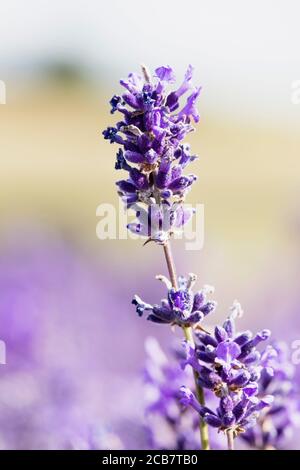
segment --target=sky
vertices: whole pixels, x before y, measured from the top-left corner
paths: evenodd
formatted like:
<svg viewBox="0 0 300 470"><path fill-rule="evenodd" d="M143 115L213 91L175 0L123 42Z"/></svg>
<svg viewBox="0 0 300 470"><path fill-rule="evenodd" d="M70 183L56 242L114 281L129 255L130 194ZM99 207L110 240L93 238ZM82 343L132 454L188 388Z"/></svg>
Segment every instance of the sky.
<svg viewBox="0 0 300 470"><path fill-rule="evenodd" d="M14 69L23 75L39 63L62 62L76 63L109 85L111 78L125 75L143 61L153 68L164 63L172 64L180 74L189 62L196 67L196 78L209 92L211 106L239 115L250 112L259 103L261 115L272 120L280 111L291 123L299 124L300 108L291 107L291 84L300 78L300 2L296 0L253 0L247 3L236 0L191 0L187 2L176 0L153 0L149 2L142 0L111 0L107 2L100 0L16 0L0 1L0 79Z"/></svg>

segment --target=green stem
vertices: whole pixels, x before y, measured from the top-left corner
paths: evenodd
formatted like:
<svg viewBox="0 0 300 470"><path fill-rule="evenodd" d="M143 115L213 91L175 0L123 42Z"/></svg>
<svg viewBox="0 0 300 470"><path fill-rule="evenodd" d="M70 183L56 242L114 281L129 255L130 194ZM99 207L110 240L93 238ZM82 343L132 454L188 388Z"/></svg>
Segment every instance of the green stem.
<svg viewBox="0 0 300 470"><path fill-rule="evenodd" d="M169 241L164 244L163 247L169 274L172 285L175 289L178 289L176 270L174 260L172 254L171 247ZM204 420L201 417L199 424L202 450L210 450L209 442L208 427ZM194 370L193 372L194 376L197 399L202 406L206 405L205 404L205 400L204 393L203 389L199 386L198 381L198 373ZM193 336L193 332L191 327L182 327L186 340L194 347L195 345Z"/></svg>

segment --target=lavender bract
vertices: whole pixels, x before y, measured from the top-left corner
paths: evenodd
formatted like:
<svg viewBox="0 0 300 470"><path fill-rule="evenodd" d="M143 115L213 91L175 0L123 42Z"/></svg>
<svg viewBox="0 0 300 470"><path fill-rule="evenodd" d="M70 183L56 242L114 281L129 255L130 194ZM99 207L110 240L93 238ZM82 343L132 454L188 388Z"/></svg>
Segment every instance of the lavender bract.
<svg viewBox="0 0 300 470"><path fill-rule="evenodd" d="M182 277L178 277L178 289L173 288L169 280L163 276L157 276L157 278L165 283L168 290L168 294L167 299L163 299L160 305L155 304L153 305L143 302L136 294L132 302L136 306L136 310L139 316L142 316L144 312L149 312L147 319L155 323L170 324L189 326L201 322L205 316L212 312L216 307L216 301L207 301L207 294L213 292L213 288L209 286L205 286L202 290L193 294L192 289L197 277L191 273L188 278Z"/></svg>
<svg viewBox="0 0 300 470"><path fill-rule="evenodd" d="M119 81L126 91L120 96L115 94L110 102L112 115L117 111L122 114L122 119L113 127L109 127L102 132L105 139L120 146L117 153L115 169L128 171L128 178L117 182L118 192L126 207L135 209L138 221L128 225L128 229L163 245L174 231L180 230L191 218L194 210L183 208L183 202L188 190L197 178L194 174L184 175L182 170L198 157L191 154L189 145L182 142L186 135L194 129L190 121L199 122L199 114L196 108L196 103L201 88L194 88L192 84L193 67L189 66L180 87L172 91L168 90L168 86L173 83L175 79L173 70L168 66L163 66L156 69L153 78L146 68L142 67L143 74L130 73L128 79ZM180 98L189 90L190 93L185 104L180 111Z"/></svg>

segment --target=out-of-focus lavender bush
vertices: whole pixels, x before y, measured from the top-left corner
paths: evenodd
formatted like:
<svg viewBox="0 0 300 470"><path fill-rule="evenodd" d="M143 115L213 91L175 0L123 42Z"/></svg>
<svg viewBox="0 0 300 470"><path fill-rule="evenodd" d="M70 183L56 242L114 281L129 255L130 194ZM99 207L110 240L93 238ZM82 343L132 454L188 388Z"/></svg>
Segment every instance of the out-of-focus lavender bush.
<svg viewBox="0 0 300 470"><path fill-rule="evenodd" d="M130 333L144 324L133 320L130 305L125 311L123 297L131 298L132 288L129 281L118 282L118 293L111 281L113 273L105 262L105 271L100 263L71 241L54 234L46 234L37 230L23 233L23 237L8 237L2 239L0 257L0 337L6 344L7 364L0 366L0 449L26 449L169 448L197 448L198 434L191 410L181 408L177 396L180 385L192 383L190 371L180 369L180 344L173 348L173 341L160 336L158 341L148 341L143 385L140 373L144 360L143 343L149 327L135 336L136 340L133 345ZM284 394L289 398L287 408L274 417L274 423L285 427L286 434L278 436L280 448L297 448L298 444L296 428L299 406L297 367L286 364L291 357L282 356L282 366L268 386L272 393L276 393L275 403L280 403ZM222 436L210 428L212 448L223 448ZM267 416L268 439L275 441L277 437L270 423L271 416ZM281 388L276 392L276 377L284 375L287 380L279 382ZM246 436L253 446L255 437L261 443L258 427L255 436ZM112 329L114 336L114 343L106 333ZM126 358L119 351L127 349ZM145 292L150 289L145 281ZM208 404L213 407L213 402L208 400ZM238 446L246 446L240 441ZM140 397L145 396L144 404Z"/></svg>
<svg viewBox="0 0 300 470"><path fill-rule="evenodd" d="M106 331L114 329L114 339L130 350L130 342L124 334L125 317L120 316L121 303L110 281L112 274L106 265L105 270L69 240L38 231L25 233L20 237L12 237L13 231L7 238L2 240L0 256L0 337L6 344L6 364L0 366L0 449L70 448L118 448L134 446L130 436L135 440L134 426L131 433L123 432L126 438L124 444L116 434L116 429L121 434L132 421L139 422L137 416L142 416L141 411L130 405L132 396L138 392L138 379L135 387L133 375L129 397L124 370L129 374L139 366L133 364L124 368L125 362L115 349ZM123 391L119 410L115 409L113 397L121 387ZM119 289L127 290L125 282Z"/></svg>

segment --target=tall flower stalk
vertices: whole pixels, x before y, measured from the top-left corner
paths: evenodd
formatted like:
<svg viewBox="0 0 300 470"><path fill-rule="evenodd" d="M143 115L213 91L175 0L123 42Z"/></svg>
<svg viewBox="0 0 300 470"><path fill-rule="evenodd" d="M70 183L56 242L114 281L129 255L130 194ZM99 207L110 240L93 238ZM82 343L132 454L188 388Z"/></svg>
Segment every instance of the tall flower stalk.
<svg viewBox="0 0 300 470"><path fill-rule="evenodd" d="M181 230L191 217L194 211L184 207L185 196L196 178L195 174L183 175L183 169L198 157L191 155L189 145L181 143L185 136L194 129L190 121L199 122L199 114L195 105L201 89L193 87L192 82L193 68L189 65L182 84L175 91L167 91L167 87L175 81L174 71L168 66L163 66L156 69L153 78L147 69L143 66L141 75L131 73L127 80L119 81L126 91L122 96L116 95L110 101L112 113L119 111L124 117L115 127L109 127L103 132L104 138L121 146L117 154L116 169L122 169L128 172L129 179L117 181L118 191L126 206L136 211L137 222L128 225L128 229L162 245L170 279L171 305L155 308L149 318L160 323L175 323L182 327L186 340L194 346L193 334L191 325L199 322L204 315L199 311L189 316L189 294L187 289L179 288L175 265L171 250L170 239L174 231ZM209 449L209 445L207 424L200 418L200 428L202 448ZM204 406L204 393L198 382L197 372L195 372L195 385L199 402ZM138 297L133 300L140 314L147 308ZM188 91L190 92L185 105L179 111L179 99Z"/></svg>
<svg viewBox="0 0 300 470"><path fill-rule="evenodd" d="M175 265L172 254L170 243L168 240L163 247L170 278L171 280L172 286L177 292L178 290L177 279ZM209 440L208 427L204 420L200 418L199 423L200 431L201 445L203 450L210 450ZM193 371L194 376L196 392L199 402L203 407L205 404L205 400L203 388L199 386L199 379L197 371ZM193 331L191 326L182 326L185 338L194 348L195 346L193 335Z"/></svg>
<svg viewBox="0 0 300 470"><path fill-rule="evenodd" d="M250 331L236 332L235 320L242 314L240 304L235 302L227 319L222 326L216 326L213 334L198 332L195 347L191 347L189 343L185 343L186 358L183 362L183 367L189 366L198 373L198 382L206 389L210 390L214 395L217 401L213 407L203 406L190 390L186 386L181 387L181 403L186 406L190 406L211 426L226 434L228 443L228 450L234 450L234 439L255 425L262 410L270 407L273 401L273 396L266 394L259 395L259 385L265 372L271 375L273 374L272 362L277 352L269 345L262 353L258 348L259 344L267 340L270 335L270 330L263 330L253 335Z"/></svg>
<svg viewBox="0 0 300 470"><path fill-rule="evenodd" d="M184 204L186 196L197 178L194 173L184 174L184 170L198 157L191 153L190 146L183 141L188 133L195 131L192 122L199 122L199 115L196 105L201 89L192 85L193 68L189 66L180 87L170 90L170 86L175 82L174 72L170 66L157 67L153 76L144 65L141 74L130 73L127 79L119 81L126 91L121 95L114 95L110 101L112 114L119 112L122 117L116 125L103 131L104 138L119 145L114 168L127 172L127 178L117 181L118 193L127 209L135 211L136 220L127 226L128 230L145 238L145 243L153 242L162 245L170 279L160 275L156 277L166 285L167 297L158 304L149 304L136 295L132 301L139 316L148 313L147 319L159 324L176 325L183 329L187 357L186 361L193 369L196 397L186 386L181 389L181 403L186 406L190 405L198 412L199 418L202 450L209 450L208 424L226 433L228 440L228 448L233 450L233 439L255 420L260 410L270 404L271 397L256 398L258 387L257 383L262 366L260 353L256 349L256 345L270 336L267 329L252 338L251 334L234 335L234 322L238 309L236 305L224 325L216 328L214 336L201 328L201 321L216 308L216 302L207 299L208 294L214 291L207 285L194 294L192 290L196 280L194 273L184 277L177 277L170 241L174 233L181 231L193 215L194 210ZM204 393L206 387L220 400L216 412L206 407ZM180 106L181 97L188 92L186 102Z"/></svg>

